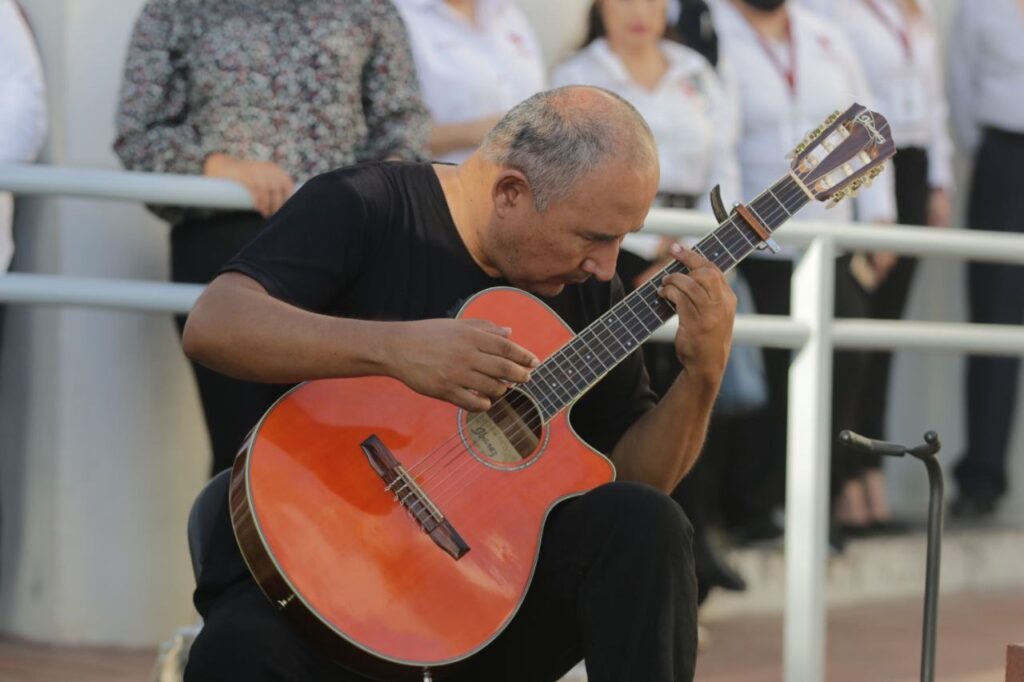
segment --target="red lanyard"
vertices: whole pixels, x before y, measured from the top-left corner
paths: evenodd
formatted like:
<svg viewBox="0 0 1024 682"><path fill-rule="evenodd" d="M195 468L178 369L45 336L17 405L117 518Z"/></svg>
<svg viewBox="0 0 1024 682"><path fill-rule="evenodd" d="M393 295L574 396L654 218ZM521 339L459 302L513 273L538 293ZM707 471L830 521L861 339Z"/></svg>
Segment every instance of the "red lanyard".
<svg viewBox="0 0 1024 682"><path fill-rule="evenodd" d="M865 4L876 16L879 21L888 30L898 38L903 48L907 60L909 61L912 57L912 46L909 34L905 27L899 26L892 22L889 16L884 13L875 0L864 0Z"/></svg>
<svg viewBox="0 0 1024 682"><path fill-rule="evenodd" d="M790 58L788 67L784 66L776 53L764 39L758 31L754 31L761 45L769 60L787 83L792 96L795 96L796 90L796 78L797 56L792 33L790 22L787 15L785 30L785 36Z"/></svg>

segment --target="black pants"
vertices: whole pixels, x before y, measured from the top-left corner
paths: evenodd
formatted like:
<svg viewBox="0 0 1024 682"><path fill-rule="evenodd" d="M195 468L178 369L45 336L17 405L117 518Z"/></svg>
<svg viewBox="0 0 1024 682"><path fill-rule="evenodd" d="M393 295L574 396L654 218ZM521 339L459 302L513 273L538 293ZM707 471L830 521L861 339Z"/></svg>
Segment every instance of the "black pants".
<svg viewBox="0 0 1024 682"><path fill-rule="evenodd" d="M684 513L670 498L648 486L632 483L611 483L560 505L548 518L533 583L516 617L497 639L447 679L471 682L528 681L555 681L585 657L590 682L679 682L693 679L696 653L696 590L691 550L692 532ZM365 680L331 662L297 633L283 615L273 608L251 580L230 587L212 604L203 627L191 650L185 682L328 680L358 682Z"/></svg>
<svg viewBox="0 0 1024 682"><path fill-rule="evenodd" d="M192 362L213 454L211 475L230 467L238 448L248 433L281 392L283 387L239 381ZM198 220L190 220L174 225L171 234L171 275L173 281L205 284L212 280L226 263L261 229L265 221L259 214L251 212L233 212ZM179 332L184 328L185 316L176 317Z"/></svg>
<svg viewBox="0 0 1024 682"><path fill-rule="evenodd" d="M967 450L953 471L961 494L978 499L995 499L1007 490L1006 458L1015 409L1020 360L1016 357L971 356L967 362ZM1024 233L1024 194L1020 186L1020 169L1024 163L1024 134L1007 133L989 129L985 134L976 156L968 208L969 228L1017 233ZM1024 265L970 263L967 270L971 322L1018 325L1024 321Z"/></svg>
<svg viewBox="0 0 1024 682"><path fill-rule="evenodd" d="M741 526L764 518L784 500L786 460L789 370L792 357L791 350L767 348L763 351L769 402L766 408L754 414L733 419L733 428L745 430L754 435L750 440L761 444L745 452L745 465L735 467L726 483L727 501L725 516L729 525ZM837 351L833 357L832 445L832 483L834 492L841 481L849 476L845 454L838 451L835 436L842 428L855 428L863 390L868 355L860 351ZM739 266L752 291L758 314L789 315L790 295L793 261L777 259L748 259ZM869 296L850 274L848 255L836 259L835 294L835 317L855 318L867 316Z"/></svg>

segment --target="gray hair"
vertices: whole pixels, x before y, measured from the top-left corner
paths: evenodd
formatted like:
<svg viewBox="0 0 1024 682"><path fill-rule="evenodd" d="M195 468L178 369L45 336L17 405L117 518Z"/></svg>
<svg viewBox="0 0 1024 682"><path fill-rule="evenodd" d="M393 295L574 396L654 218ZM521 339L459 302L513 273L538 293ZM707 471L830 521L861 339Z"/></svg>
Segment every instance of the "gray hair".
<svg viewBox="0 0 1024 682"><path fill-rule="evenodd" d="M601 88L585 86L567 86L535 94L512 108L486 136L481 146L483 157L499 165L520 170L529 182L536 209L542 212L551 202L567 197L580 179L612 157L618 157L629 163L657 163L657 153L651 130L638 111L622 97ZM591 100L586 106L579 100Z"/></svg>

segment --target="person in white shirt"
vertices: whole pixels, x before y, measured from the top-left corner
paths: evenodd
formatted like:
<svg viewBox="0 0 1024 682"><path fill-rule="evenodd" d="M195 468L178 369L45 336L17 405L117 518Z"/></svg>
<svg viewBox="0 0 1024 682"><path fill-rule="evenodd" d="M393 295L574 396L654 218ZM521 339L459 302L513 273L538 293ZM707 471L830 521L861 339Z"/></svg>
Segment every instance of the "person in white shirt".
<svg viewBox="0 0 1024 682"><path fill-rule="evenodd" d="M660 169L659 204L710 210L708 193L714 184L720 184L725 197L736 196L739 190L739 174L735 151L736 137L734 104L726 97L714 68L697 52L666 37L667 25L666 0L599 0L592 5L586 42L577 53L554 69L552 85L587 84L605 88L627 99L638 109L650 125L658 143ZM668 242L654 235L639 234L626 236L622 264L632 264L623 282L631 289L654 271L631 261L629 255L633 253L649 265L667 255Z"/></svg>
<svg viewBox="0 0 1024 682"><path fill-rule="evenodd" d="M839 3L818 0L821 10L842 27L860 59L876 98L877 109L888 119L897 148L893 163L898 222L902 224L948 226L950 217L950 197L953 186L951 158L952 145L947 132L947 108L932 7L928 0L851 0ZM841 489L838 514L840 522L859 531L884 528L890 519L880 458L847 453L844 459L852 463ZM872 437L884 437L891 352L873 352L869 355L859 423L849 426ZM880 254L875 258L893 264L869 300L869 317L898 320L903 315L916 264L915 258Z"/></svg>
<svg viewBox="0 0 1024 682"><path fill-rule="evenodd" d="M42 68L32 35L20 9L13 0L0 0L0 163L34 161L42 147L48 127L48 116ZM0 273L7 271L13 255L12 223L13 219L13 196L7 192L0 192Z"/></svg>
<svg viewBox="0 0 1024 682"><path fill-rule="evenodd" d="M739 173L735 150L736 139L734 102L724 93L715 69L702 55L676 41L670 28L668 0L595 0L590 8L587 35L580 50L553 70L552 86L580 84L598 86L618 94L635 106L650 126L658 146L660 173L658 205L710 210L709 191L717 183L726 197L739 195ZM676 493L693 524L695 564L701 602L714 585L738 591L746 587L742 578L717 557L708 541L706 518L712 515L710 507L718 502L717 497L700 489L701 500ZM645 281L665 265L672 239L642 233L625 236L616 269L628 292ZM676 377L681 369L670 344L647 343L643 350L653 390L662 393ZM701 478L700 488L715 475L700 465L688 476L692 485L694 476Z"/></svg>
<svg viewBox="0 0 1024 682"><path fill-rule="evenodd" d="M437 161L460 163L476 148L500 117L514 105L545 88L545 68L536 37L523 12L509 0L394 0L407 27L423 99L430 113L433 125L428 142L430 152Z"/></svg>
<svg viewBox="0 0 1024 682"><path fill-rule="evenodd" d="M949 73L951 116L958 143L975 160L969 192L967 218L968 228L1024 233L1024 197L1020 180L1024 159L1024 0L988 0L984 2L959 0L949 41ZM967 361L967 450L954 469L959 494L949 509L957 517L980 518L992 515L1008 484L1006 460L1015 414L1020 361L1015 357L974 357ZM1024 265L970 263L967 270L971 321L975 322L1020 325L1024 319Z"/></svg>
<svg viewBox="0 0 1024 682"><path fill-rule="evenodd" d="M20 9L13 0L0 0L0 163L19 162L30 162L35 160L44 142L48 126L48 115L43 74L39 56L30 30ZM10 192L0 191L0 277L9 267L14 253L13 230L14 198ZM0 304L0 348L2 348L4 308Z"/></svg>
<svg viewBox="0 0 1024 682"><path fill-rule="evenodd" d="M805 135L835 110L845 110L854 100L870 107L874 98L857 56L839 27L798 4L781 0L718 0L711 5L722 56L731 62L740 112L739 154L745 198L754 196L790 169L785 156ZM789 350L764 350L770 397L769 406L750 427L765 445L742 474L750 480L736 485L750 492L740 501L748 508L735 510L734 523L744 529L738 535L759 538L782 532L770 522L772 508L782 502L784 474ZM752 288L759 314L789 314L792 249L773 257L752 257L739 266ZM891 174L882 174L870 189L863 191L854 203L847 200L827 212L819 201L807 206L802 216L808 219L847 222L856 219L873 222L892 222L896 217ZM836 353L833 425L855 424L866 358L863 353ZM836 282L836 315L843 317L861 317L867 315L869 294L850 272L851 256L838 258ZM885 263L867 259L873 276L881 276ZM839 452L834 461L843 463Z"/></svg>

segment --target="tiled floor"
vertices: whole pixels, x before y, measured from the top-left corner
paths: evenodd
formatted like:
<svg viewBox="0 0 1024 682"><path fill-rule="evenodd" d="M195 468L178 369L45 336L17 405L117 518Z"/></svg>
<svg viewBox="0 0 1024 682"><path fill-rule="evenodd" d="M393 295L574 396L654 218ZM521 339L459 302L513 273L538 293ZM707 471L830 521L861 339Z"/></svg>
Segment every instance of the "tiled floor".
<svg viewBox="0 0 1024 682"><path fill-rule="evenodd" d="M911 600L832 609L829 616L827 675L828 682L910 682L919 679L921 619L920 600ZM945 595L941 602L936 679L945 682L1002 682L1007 643L1024 641L1024 591ZM53 682L71 680L78 682L123 682L148 680L156 651L50 647L0 638L0 680L7 682ZM781 618L765 616L753 618L734 617L706 624L709 640L699 655L697 682L770 682L781 679Z"/></svg>

